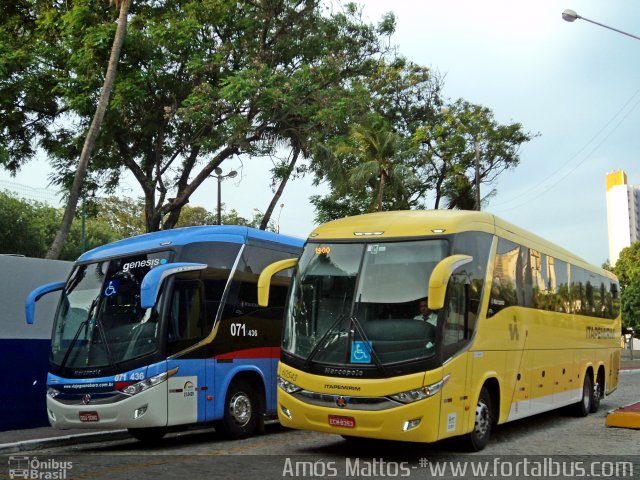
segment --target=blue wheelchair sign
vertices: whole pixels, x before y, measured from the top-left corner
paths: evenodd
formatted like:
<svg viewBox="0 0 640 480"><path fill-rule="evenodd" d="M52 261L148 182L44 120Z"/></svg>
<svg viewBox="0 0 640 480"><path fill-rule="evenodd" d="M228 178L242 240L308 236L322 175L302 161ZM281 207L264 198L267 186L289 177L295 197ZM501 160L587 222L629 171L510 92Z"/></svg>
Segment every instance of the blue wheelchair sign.
<svg viewBox="0 0 640 480"><path fill-rule="evenodd" d="M106 286L103 292L104 296L107 297L117 295L120 285L120 280L116 279L108 281Z"/></svg>
<svg viewBox="0 0 640 480"><path fill-rule="evenodd" d="M351 363L371 363L371 341L353 341L351 349Z"/></svg>

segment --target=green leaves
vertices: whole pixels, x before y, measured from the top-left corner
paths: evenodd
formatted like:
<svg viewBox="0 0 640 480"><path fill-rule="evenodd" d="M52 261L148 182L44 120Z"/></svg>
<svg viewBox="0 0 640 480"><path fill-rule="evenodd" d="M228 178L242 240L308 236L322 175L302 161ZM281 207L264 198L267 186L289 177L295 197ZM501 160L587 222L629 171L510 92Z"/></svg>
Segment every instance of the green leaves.
<svg viewBox="0 0 640 480"><path fill-rule="evenodd" d="M640 242L636 242L630 246L625 248L621 251L618 259L613 269L620 282L621 290L621 301L623 326L628 327L640 328Z"/></svg>

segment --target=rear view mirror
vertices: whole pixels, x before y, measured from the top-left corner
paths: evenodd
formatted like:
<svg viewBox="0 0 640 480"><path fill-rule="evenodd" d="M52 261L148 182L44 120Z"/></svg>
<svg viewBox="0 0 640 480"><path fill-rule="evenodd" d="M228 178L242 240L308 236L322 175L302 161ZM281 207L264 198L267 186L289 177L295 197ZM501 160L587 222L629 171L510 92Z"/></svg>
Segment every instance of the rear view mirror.
<svg viewBox="0 0 640 480"><path fill-rule="evenodd" d="M445 302L446 288L450 278L454 271L459 267L472 261L474 258L468 255L457 254L445 258L438 263L430 276L428 290L428 308L435 311L443 308Z"/></svg>
<svg viewBox="0 0 640 480"><path fill-rule="evenodd" d="M43 296L49 293L56 291L62 290L65 286L65 282L55 282L46 284L39 287L32 291L27 297L25 304L25 310L26 322L29 324L33 324L35 315L35 303Z"/></svg>
<svg viewBox="0 0 640 480"><path fill-rule="evenodd" d="M278 261L273 263L264 268L259 277L257 286L258 292L258 304L263 307L268 306L270 285L271 283L271 278L278 272L286 269L295 267L298 263L298 259L295 258Z"/></svg>

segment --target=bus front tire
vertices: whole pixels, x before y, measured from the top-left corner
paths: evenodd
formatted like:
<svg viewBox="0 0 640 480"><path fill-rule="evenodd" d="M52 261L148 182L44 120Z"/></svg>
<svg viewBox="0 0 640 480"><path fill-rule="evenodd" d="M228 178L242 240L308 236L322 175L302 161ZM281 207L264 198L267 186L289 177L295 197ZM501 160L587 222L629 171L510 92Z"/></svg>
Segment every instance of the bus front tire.
<svg viewBox="0 0 640 480"><path fill-rule="evenodd" d="M223 419L218 424L227 438L234 439L239 439L248 437L256 433L259 426L259 413L258 397L254 388L248 383L241 380L233 382L228 389L225 402Z"/></svg>
<svg viewBox="0 0 640 480"><path fill-rule="evenodd" d="M493 424L493 404L491 396L486 386L483 386L476 407L474 429L464 437L464 445L468 451L479 451L485 448L489 441L491 435Z"/></svg>
<svg viewBox="0 0 640 480"><path fill-rule="evenodd" d="M591 411L593 407L594 397L594 391L593 384L590 373L585 373L583 386L581 400L574 405L574 412L575 416L580 417L584 417L588 415Z"/></svg>
<svg viewBox="0 0 640 480"><path fill-rule="evenodd" d="M128 431L131 436L140 441L146 443L155 443L160 442L167 433L168 429L165 427L150 427L148 428L129 428Z"/></svg>

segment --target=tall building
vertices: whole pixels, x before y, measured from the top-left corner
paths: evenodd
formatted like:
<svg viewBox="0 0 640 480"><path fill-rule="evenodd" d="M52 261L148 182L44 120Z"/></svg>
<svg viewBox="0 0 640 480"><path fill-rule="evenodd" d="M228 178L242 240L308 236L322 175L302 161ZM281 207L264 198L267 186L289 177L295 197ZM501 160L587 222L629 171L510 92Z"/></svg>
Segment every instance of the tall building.
<svg viewBox="0 0 640 480"><path fill-rule="evenodd" d="M606 194L609 248L609 260L612 267L617 262L621 250L640 239L640 186L627 185L627 174L620 170L606 174Z"/></svg>

